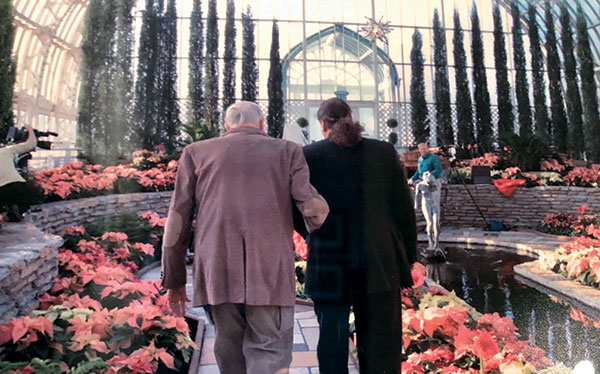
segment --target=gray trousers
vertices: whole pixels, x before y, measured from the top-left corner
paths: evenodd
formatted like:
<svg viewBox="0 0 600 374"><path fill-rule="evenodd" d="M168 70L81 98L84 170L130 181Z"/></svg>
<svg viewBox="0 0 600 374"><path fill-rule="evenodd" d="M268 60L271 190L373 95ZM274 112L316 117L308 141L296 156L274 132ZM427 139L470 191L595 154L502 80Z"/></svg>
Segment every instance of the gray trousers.
<svg viewBox="0 0 600 374"><path fill-rule="evenodd" d="M287 374L292 360L294 307L264 306L257 306L227 303L208 307L207 310L215 325L216 335L214 349L215 357L221 374Z"/></svg>

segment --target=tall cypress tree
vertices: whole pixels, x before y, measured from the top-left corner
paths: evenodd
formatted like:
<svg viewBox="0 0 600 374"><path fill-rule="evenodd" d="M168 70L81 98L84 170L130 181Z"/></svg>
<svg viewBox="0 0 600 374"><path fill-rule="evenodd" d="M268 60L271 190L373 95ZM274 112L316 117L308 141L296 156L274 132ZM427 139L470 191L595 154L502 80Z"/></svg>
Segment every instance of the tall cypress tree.
<svg viewBox="0 0 600 374"><path fill-rule="evenodd" d="M473 124L472 103L466 63L466 55L464 47L464 39L463 30L461 26L459 14L455 8L454 15L454 23L453 50L455 66L456 94L457 116L458 140L458 145L462 150L466 150L468 146L475 143Z"/></svg>
<svg viewBox="0 0 600 374"><path fill-rule="evenodd" d="M569 122L569 132L568 143L570 147L570 154L580 158L585 147L584 143L583 126L583 112L577 74L577 66L574 53L573 30L571 24L571 18L567 8L565 2L560 3L561 14L560 18L561 30L562 53L564 61L564 65L566 85L566 94L565 98Z"/></svg>
<svg viewBox="0 0 600 374"><path fill-rule="evenodd" d="M161 18L161 25L160 42L161 48L159 66L159 96L157 116L157 121L161 137L160 141L164 143L167 153L173 153L175 149L180 123L179 115L180 111L177 90L177 17L175 0L168 0L166 11Z"/></svg>
<svg viewBox="0 0 600 374"><path fill-rule="evenodd" d="M14 26L12 23L12 6L10 0L0 0L0 48L3 52L0 55L0 140L5 140L9 127L14 126L14 115L12 111L13 92L16 76L16 64L12 56L12 52L14 39Z"/></svg>
<svg viewBox="0 0 600 374"><path fill-rule="evenodd" d="M564 107L564 101L562 92L561 71L561 65L557 45L556 36L554 30L555 25L554 23L553 12L550 3L546 3L545 9L546 31L546 40L547 66L549 82L549 88L551 103L552 122L553 138L556 149L560 152L566 153L568 148L568 136L567 119Z"/></svg>
<svg viewBox="0 0 600 374"><path fill-rule="evenodd" d="M114 94L115 86L114 82L116 67L115 44L117 4L115 0L97 0L90 2L86 16L84 34L82 42L82 59L81 72L82 78L81 93L79 99L78 126L78 136L77 143L81 149L84 157L94 162L105 162L116 157L116 150L119 142L116 138L117 134L115 127L115 111L118 101Z"/></svg>
<svg viewBox="0 0 600 374"><path fill-rule="evenodd" d="M498 141L501 148L505 145L503 142L503 138L508 135L514 133L514 119L513 108L510 96L510 85L508 77L507 62L507 56L503 26L500 10L498 2L494 2L493 10L494 32L494 55L496 75L497 102L499 115L498 120Z"/></svg>
<svg viewBox="0 0 600 374"><path fill-rule="evenodd" d="M235 16L235 5L234 0L228 0L226 13L225 36L224 66L223 69L223 114L229 106L235 102L235 72L236 50L236 46L235 42L236 38L236 32L234 16Z"/></svg>
<svg viewBox="0 0 600 374"><path fill-rule="evenodd" d="M597 163L600 162L600 117L598 111L598 104L597 89L594 68L594 63L589 40L587 22L581 6L579 3L577 11L577 56L579 60L580 68L580 74L584 113L584 128L586 147L586 154L588 158Z"/></svg>
<svg viewBox="0 0 600 374"><path fill-rule="evenodd" d="M188 123L194 128L199 128L203 118L204 101L203 94L203 72L204 58L203 54L204 40L201 5L201 0L193 0L193 9L191 14L190 23L189 58L189 78L188 83L189 99L189 108Z"/></svg>
<svg viewBox="0 0 600 374"><path fill-rule="evenodd" d="M454 144L454 135L452 125L452 120L450 102L450 90L449 86L447 57L446 40L445 31L442 27L437 9L435 8L433 22L434 44L435 84L436 116L437 130L437 141L438 145L447 145Z"/></svg>
<svg viewBox="0 0 600 374"><path fill-rule="evenodd" d="M268 98L269 98L267 119L268 129L268 134L273 137L281 138L283 134L284 120L284 108L282 84L283 75L279 49L279 31L277 21L274 19L272 29L272 43L270 53L270 67L268 81Z"/></svg>
<svg viewBox="0 0 600 374"><path fill-rule="evenodd" d="M118 138L120 132L117 128L117 121L115 109L120 105L116 96L115 77L117 69L116 50L116 30L117 0L103 0L103 25L99 47L101 52L102 66L102 71L100 79L100 96L96 98L100 103L100 107L98 127L94 129L97 135L95 136L98 147L92 161L106 163L113 163L118 155L118 146L121 139Z"/></svg>
<svg viewBox="0 0 600 374"><path fill-rule="evenodd" d="M248 6L246 12L242 14L243 38L243 45L241 86L242 100L247 101L256 102L258 95L258 71L255 54L255 42L254 29L255 27L251 12L250 6Z"/></svg>
<svg viewBox="0 0 600 374"><path fill-rule="evenodd" d="M156 89L158 52L158 32L159 20L155 6L154 0L146 0L146 7L142 14L142 22L138 54L138 59L135 106L134 116L135 118L135 128L132 133L132 137L137 146L146 149L152 149L154 144L154 137L157 127L157 101L158 99Z"/></svg>
<svg viewBox="0 0 600 374"><path fill-rule="evenodd" d="M528 13L528 24L530 44L531 64L533 91L535 132L544 139L549 139L551 131L548 125L548 114L546 100L543 56L540 43L537 20L536 19L537 14L536 10L537 6L529 2Z"/></svg>
<svg viewBox="0 0 600 374"><path fill-rule="evenodd" d="M207 17L206 44L205 69L205 83L204 98L205 104L204 117L206 124L210 130L214 130L218 128L219 115L218 106L219 91L218 84L218 30L216 6L216 0L209 0L209 5Z"/></svg>
<svg viewBox="0 0 600 374"><path fill-rule="evenodd" d="M415 143L427 142L430 134L428 111L425 93L424 70L424 59L422 53L422 37L419 31L415 30L412 40L413 45L411 52L411 69L412 73L410 89L411 103L412 126Z"/></svg>
<svg viewBox="0 0 600 374"><path fill-rule="evenodd" d="M118 151L122 154L129 145L127 138L129 134L132 121L133 89L133 79L131 69L131 62L133 50L134 37L132 9L135 4L135 0L119 0L117 4L116 45L115 94L117 101L117 105L115 108L115 127Z"/></svg>
<svg viewBox="0 0 600 374"><path fill-rule="evenodd" d="M472 43L471 48L473 63L473 70L474 92L476 120L477 136L477 141L480 152L487 152L492 150L493 133L492 128L490 106L490 102L484 58L484 49L480 25L480 21L475 3L473 2L471 17L472 31Z"/></svg>
<svg viewBox="0 0 600 374"><path fill-rule="evenodd" d="M83 37L81 46L82 52L82 59L80 67L81 83L78 107L77 130L77 144L80 149L82 154L86 157L91 157L94 152L94 128L98 128L100 103L98 99L100 95L99 86L103 63L99 49L101 34L104 22L102 0L91 0L85 16Z"/></svg>
<svg viewBox="0 0 600 374"><path fill-rule="evenodd" d="M520 135L530 134L532 125L531 120L531 111L529 93L529 87L527 77L526 61L521 30L521 22L519 9L515 3L511 3L511 11L513 23L512 29L513 41L513 46L515 73L516 74L515 85L518 113L518 120L520 127L519 131Z"/></svg>

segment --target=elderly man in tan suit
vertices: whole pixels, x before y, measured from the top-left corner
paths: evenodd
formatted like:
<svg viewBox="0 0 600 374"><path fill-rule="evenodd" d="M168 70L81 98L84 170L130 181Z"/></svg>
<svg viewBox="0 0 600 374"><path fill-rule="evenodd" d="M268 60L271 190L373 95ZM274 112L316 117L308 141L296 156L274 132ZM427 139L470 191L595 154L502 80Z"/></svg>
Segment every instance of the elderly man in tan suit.
<svg viewBox="0 0 600 374"><path fill-rule="evenodd" d="M242 101L230 106L225 117L225 128L227 132L223 137L194 143L186 147L181 155L175 188L170 207L163 243L163 285L168 290L169 306L177 316L185 312L186 252L194 219L194 258L193 273L194 285L193 304L207 306L216 327L215 355L222 374L271 374L288 373L292 357L295 287L292 203L296 205L303 215L307 229L312 232L321 226L329 211L327 204L310 183L309 172L301 147L295 143L268 137L264 131L265 119L257 104Z"/></svg>

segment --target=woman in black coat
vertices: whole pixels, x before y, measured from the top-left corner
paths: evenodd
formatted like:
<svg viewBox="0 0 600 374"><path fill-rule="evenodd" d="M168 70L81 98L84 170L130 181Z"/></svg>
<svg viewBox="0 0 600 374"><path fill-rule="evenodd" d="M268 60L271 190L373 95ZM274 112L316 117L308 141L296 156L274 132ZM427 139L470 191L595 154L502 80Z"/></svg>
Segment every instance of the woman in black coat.
<svg viewBox="0 0 600 374"><path fill-rule="evenodd" d="M360 137L362 129L359 123L352 120L351 109L344 100L333 98L322 103L317 114L325 139L304 147L304 153L309 166L311 183L328 202L330 213L322 228L308 236L300 219L296 221L296 228L307 240L309 251L307 263L305 291L314 301L320 328L320 335L317 350L320 374L348 374L348 321L351 305L355 315L360 373L399 373L401 346L401 312L400 289L412 285L410 269L416 255L416 222L410 193L395 150L390 143Z"/></svg>

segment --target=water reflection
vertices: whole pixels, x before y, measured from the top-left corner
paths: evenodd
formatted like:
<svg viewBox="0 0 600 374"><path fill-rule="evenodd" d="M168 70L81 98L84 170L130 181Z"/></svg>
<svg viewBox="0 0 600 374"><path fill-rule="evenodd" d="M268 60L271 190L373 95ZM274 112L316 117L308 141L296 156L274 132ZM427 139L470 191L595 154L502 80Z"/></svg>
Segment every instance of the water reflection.
<svg viewBox="0 0 600 374"><path fill-rule="evenodd" d="M534 259L506 252L480 249L470 250L458 248L450 248L445 262L427 262L423 258L422 262L427 264L428 276L450 290L454 290L458 296L481 312L488 313L496 312L513 320L523 338L527 338L534 344L546 350L548 357L557 362L562 362L571 367L586 359L591 360L597 368L600 368L600 330L594 327L587 327L570 317L570 307L553 301L551 297L515 280L513 266Z"/></svg>

